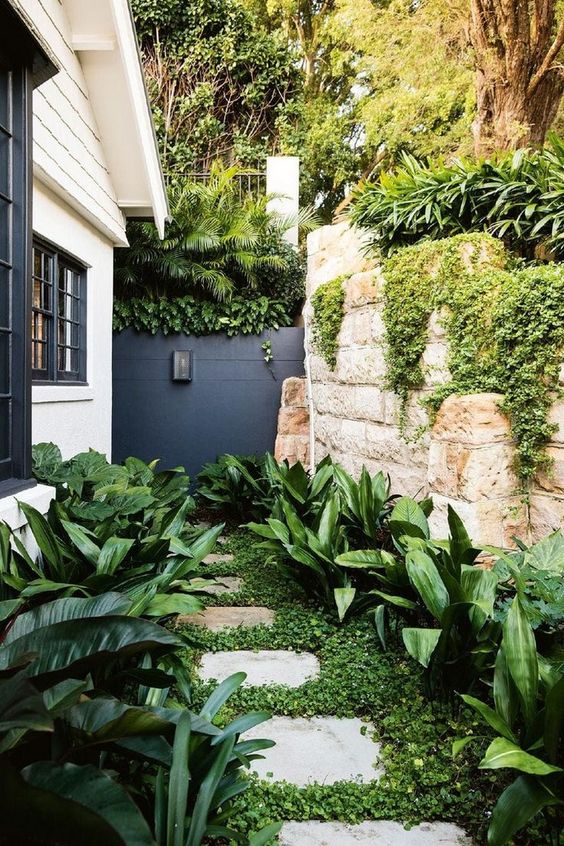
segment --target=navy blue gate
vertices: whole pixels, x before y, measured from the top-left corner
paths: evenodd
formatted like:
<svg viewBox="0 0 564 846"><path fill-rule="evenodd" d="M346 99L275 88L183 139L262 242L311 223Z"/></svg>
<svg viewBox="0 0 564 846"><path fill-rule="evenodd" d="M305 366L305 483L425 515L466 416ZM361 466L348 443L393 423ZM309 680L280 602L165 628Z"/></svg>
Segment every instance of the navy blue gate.
<svg viewBox="0 0 564 846"><path fill-rule="evenodd" d="M221 453L251 454L273 451L282 382L288 376L302 376L304 371L303 329L292 327L253 336L229 336L218 334L202 337L140 333L130 329L114 334L113 351L113 460L118 462L133 454L147 461L159 457L165 467L184 465L192 478L206 461L214 460ZM173 352L191 350L191 381L173 381ZM275 378L264 362L263 341L271 341L273 357L271 365ZM180 376L186 375L186 362L180 361Z"/></svg>

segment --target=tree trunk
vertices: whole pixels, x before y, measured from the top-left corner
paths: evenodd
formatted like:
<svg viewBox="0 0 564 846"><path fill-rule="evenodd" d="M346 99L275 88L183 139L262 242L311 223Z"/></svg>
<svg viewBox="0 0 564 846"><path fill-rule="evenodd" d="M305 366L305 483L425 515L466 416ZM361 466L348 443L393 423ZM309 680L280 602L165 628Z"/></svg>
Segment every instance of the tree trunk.
<svg viewBox="0 0 564 846"><path fill-rule="evenodd" d="M555 12L556 0L471 0L470 38L474 48L476 65L477 114L472 128L476 155L488 155L494 151L541 145L555 117L564 92L564 75L557 59L564 42L564 20L556 27Z"/></svg>

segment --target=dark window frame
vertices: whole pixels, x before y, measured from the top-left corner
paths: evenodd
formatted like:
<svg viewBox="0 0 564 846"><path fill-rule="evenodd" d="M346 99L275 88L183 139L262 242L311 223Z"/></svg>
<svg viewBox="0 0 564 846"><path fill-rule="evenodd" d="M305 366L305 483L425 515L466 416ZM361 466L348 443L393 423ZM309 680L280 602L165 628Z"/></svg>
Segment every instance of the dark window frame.
<svg viewBox="0 0 564 846"><path fill-rule="evenodd" d="M87 266L71 255L51 242L39 236L33 236L33 250L37 249L49 256L52 262L51 297L50 310L45 310L32 306L32 315L42 312L48 321L48 337L46 342L47 358L47 367L43 369L32 369L32 379L35 386L48 385L87 386L87 303L88 297L87 274ZM59 286L59 270L62 266L79 276L78 319L75 324L78 328L78 344L76 348L78 357L78 371L66 371L58 369L59 337L59 301L61 296ZM32 263L33 281L37 278ZM32 332L31 346L35 342ZM65 315L64 322L70 322Z"/></svg>
<svg viewBox="0 0 564 846"><path fill-rule="evenodd" d="M6 270L6 283L9 289L8 328L9 341L7 390L3 397L8 406L8 456L0 462L0 496L5 496L33 485L31 478L31 361L30 328L31 291L29 282L31 266L31 239L32 165L31 161L32 93L32 77L30 68L24 63L19 64L0 43L1 71L5 76L10 103L8 115L10 142L8 173L9 209L7 224L9 251L2 265Z"/></svg>

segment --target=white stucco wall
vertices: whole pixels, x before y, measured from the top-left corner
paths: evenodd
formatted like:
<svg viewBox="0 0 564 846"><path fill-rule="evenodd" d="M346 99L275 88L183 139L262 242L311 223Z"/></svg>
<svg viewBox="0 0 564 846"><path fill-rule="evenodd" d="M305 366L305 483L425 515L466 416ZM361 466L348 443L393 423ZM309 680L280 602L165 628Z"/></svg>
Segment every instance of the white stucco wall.
<svg viewBox="0 0 564 846"><path fill-rule="evenodd" d="M87 282L87 386L46 385L33 387L32 434L33 443L52 441L59 445L65 458L92 447L111 456L112 370L112 307L113 285L113 244L61 199L36 179L34 185L33 229L36 234L48 240L88 265Z"/></svg>
<svg viewBox="0 0 564 846"><path fill-rule="evenodd" d="M125 218L117 203L115 190L109 172L103 145L93 111L81 63L73 48L73 35L65 5L58 0L21 0L21 4L55 55L61 69L54 77L37 88L33 95L33 150L34 172L42 177L56 192L65 194L69 203L76 206L82 215L104 229L116 241L123 241Z"/></svg>

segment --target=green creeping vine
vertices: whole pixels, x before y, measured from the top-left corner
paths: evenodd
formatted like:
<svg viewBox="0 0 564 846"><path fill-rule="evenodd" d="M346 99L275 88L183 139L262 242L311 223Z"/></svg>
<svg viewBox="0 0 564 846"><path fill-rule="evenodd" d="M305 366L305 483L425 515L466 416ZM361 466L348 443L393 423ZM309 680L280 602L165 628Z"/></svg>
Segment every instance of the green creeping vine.
<svg viewBox="0 0 564 846"><path fill-rule="evenodd" d="M341 276L319 286L311 298L314 311L313 327L313 343L317 350L332 370L335 368L338 345L337 340L344 314L344 307L345 294L343 283L348 276Z"/></svg>
<svg viewBox="0 0 564 846"><path fill-rule="evenodd" d="M420 361L426 345L429 319L434 310L443 310L449 348L448 365L452 381L438 387L426 403L434 415L447 395L497 391L505 396L500 409L508 416L517 447L517 471L524 484L537 472L551 466L544 448L554 430L547 417L556 392L564 342L564 265L554 264L524 266L516 265L499 240L485 234L469 234L443 240L426 242L399 251L383 264L386 281L384 316L388 340L387 369L388 386L398 394L402 402L402 424L410 390L420 388L425 380Z"/></svg>
<svg viewBox="0 0 564 846"><path fill-rule="evenodd" d="M227 300L217 302L200 299L191 295L181 297L154 299L146 297L114 301L113 327L115 331L121 331L129 327L154 334L160 330L166 335L177 332L195 335L207 335L217 332L224 332L231 336L238 334L261 334L264 330L290 326L293 322L286 303L263 296L254 297L234 296Z"/></svg>

